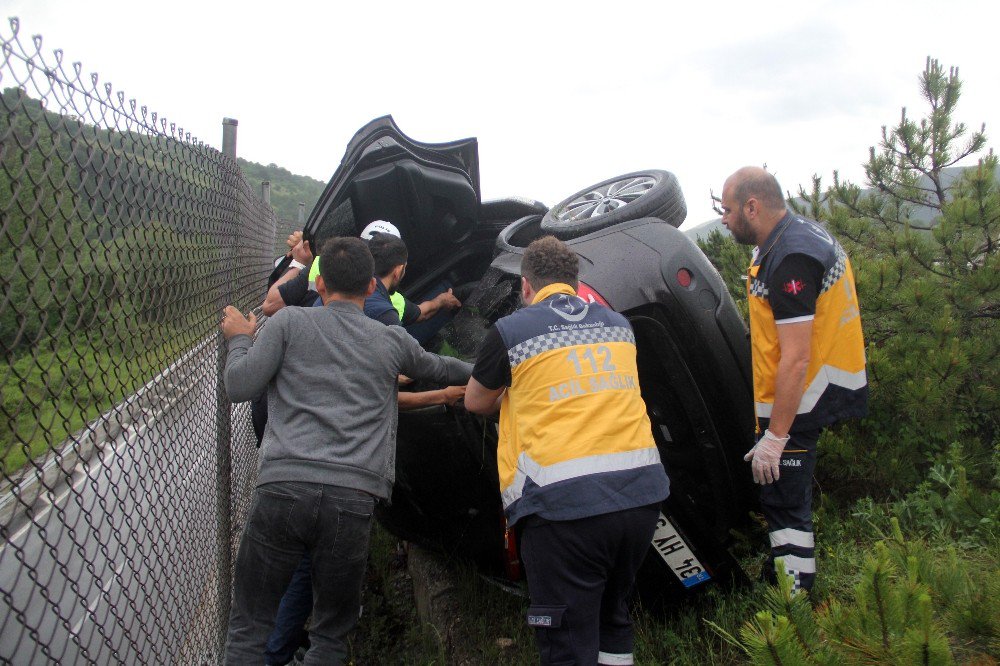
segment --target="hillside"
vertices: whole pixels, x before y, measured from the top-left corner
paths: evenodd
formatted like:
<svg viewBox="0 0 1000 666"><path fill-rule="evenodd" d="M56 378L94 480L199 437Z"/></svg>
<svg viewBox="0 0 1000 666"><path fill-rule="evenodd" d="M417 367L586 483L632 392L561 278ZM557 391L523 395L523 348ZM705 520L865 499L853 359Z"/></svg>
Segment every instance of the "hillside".
<svg viewBox="0 0 1000 666"><path fill-rule="evenodd" d="M265 166L254 162L238 159L239 166L252 186L259 192L260 182L269 181L271 185L271 205L278 219L287 222L296 222L298 218L298 208L300 202L305 204L304 212L307 217L323 190L325 183L307 176L293 174L286 169L272 163Z"/></svg>

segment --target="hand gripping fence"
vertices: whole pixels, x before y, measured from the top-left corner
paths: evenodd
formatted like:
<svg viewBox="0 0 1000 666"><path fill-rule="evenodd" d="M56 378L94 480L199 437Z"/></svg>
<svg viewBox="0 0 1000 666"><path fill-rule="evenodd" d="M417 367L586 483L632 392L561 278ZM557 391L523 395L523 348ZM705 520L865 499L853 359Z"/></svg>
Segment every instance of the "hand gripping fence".
<svg viewBox="0 0 1000 666"><path fill-rule="evenodd" d="M225 352L218 326L222 307L230 302L245 312L261 303L275 248L292 227L279 221L246 181L235 160L235 121L225 121L222 153L63 58L61 50L43 54L41 37L25 38L14 18L0 33L0 336L0 411L0 662L17 664L218 663L226 629L234 548L249 505L258 460L247 405L231 406L220 391L219 372Z"/></svg>

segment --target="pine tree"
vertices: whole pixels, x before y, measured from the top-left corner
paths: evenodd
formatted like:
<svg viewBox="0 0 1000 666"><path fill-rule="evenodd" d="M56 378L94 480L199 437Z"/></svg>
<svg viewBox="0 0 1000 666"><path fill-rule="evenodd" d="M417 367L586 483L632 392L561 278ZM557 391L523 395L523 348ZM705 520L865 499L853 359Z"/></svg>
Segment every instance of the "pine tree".
<svg viewBox="0 0 1000 666"><path fill-rule="evenodd" d="M865 169L870 189L865 190L834 175L833 186L825 191L817 177L810 192L800 188L797 209L823 222L842 240L855 268L868 354L872 398L870 419L848 427L837 441L828 441L829 452L839 454L846 477L864 471L878 474L869 490L913 487L928 460L942 455L955 440L965 442L967 452L979 463L986 462L1000 433L1000 242L1000 192L995 154L980 155L986 143L985 126L972 132L955 118L962 86L956 67L947 71L930 57L921 78L921 92L930 110L919 122L911 119L904 107L899 123L883 130L879 147L871 147ZM978 166L956 170L956 164L979 155Z"/></svg>
<svg viewBox="0 0 1000 666"><path fill-rule="evenodd" d="M719 272L730 294L745 320L748 319L748 309L746 287L746 274L750 261L750 250L748 246L736 244L728 234L724 234L717 229L711 232L705 240L698 239L698 245Z"/></svg>
<svg viewBox="0 0 1000 666"><path fill-rule="evenodd" d="M851 600L841 601L835 598L814 611L806 594L793 592L790 579L783 577L765 592L764 608L741 627L739 641L716 625L712 628L731 643L741 648L755 665L768 666L810 664L829 666L837 664L919 664L941 666L954 663L947 637L933 615L933 592L920 573L925 570L933 578L937 573L932 554L928 549L916 548L920 555L906 555L911 545L900 536L898 540L877 543L875 553L866 557ZM906 572L902 576L896 562L902 556L906 561ZM972 584L967 581L961 592L965 595Z"/></svg>

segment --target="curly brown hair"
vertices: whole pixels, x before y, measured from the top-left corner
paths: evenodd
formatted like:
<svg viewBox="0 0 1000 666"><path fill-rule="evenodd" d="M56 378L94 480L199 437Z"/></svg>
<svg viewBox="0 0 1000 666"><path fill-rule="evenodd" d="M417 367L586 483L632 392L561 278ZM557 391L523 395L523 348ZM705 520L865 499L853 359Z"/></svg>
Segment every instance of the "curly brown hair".
<svg viewBox="0 0 1000 666"><path fill-rule="evenodd" d="M535 291L539 290L550 284L557 283L564 283L576 288L578 286L579 258L567 245L553 236L547 236L534 240L527 248L522 259L521 272Z"/></svg>

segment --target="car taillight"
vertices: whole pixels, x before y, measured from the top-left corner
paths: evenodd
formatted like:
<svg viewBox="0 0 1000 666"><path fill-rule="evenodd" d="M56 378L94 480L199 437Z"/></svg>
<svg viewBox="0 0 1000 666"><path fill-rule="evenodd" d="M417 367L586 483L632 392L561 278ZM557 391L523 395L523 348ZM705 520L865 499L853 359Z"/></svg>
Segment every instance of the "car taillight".
<svg viewBox="0 0 1000 666"><path fill-rule="evenodd" d="M522 579L524 575L519 553L519 549L516 534L513 530L507 527L505 521L504 540L504 567L507 578L511 581L518 581Z"/></svg>
<svg viewBox="0 0 1000 666"><path fill-rule="evenodd" d="M583 282L579 282L577 293L578 296L588 302L596 302L607 307L611 307L605 299L591 287Z"/></svg>
<svg viewBox="0 0 1000 666"><path fill-rule="evenodd" d="M677 271L676 278L681 287L687 288L691 285L693 277L692 273L686 268L682 268Z"/></svg>

